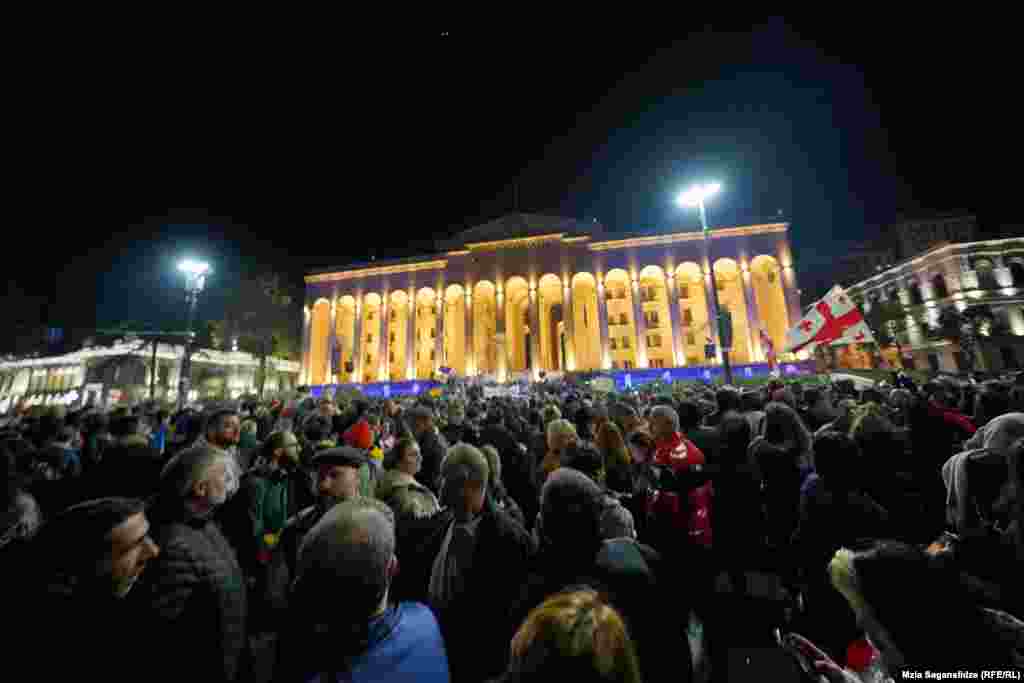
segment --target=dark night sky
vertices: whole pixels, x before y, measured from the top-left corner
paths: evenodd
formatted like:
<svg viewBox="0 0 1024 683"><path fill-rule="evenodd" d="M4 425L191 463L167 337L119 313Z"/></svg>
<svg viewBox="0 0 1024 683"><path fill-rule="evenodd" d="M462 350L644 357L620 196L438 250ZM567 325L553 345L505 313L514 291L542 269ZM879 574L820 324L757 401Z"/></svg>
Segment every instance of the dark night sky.
<svg viewBox="0 0 1024 683"><path fill-rule="evenodd" d="M482 30L453 26L448 37L430 29L336 47L309 40L283 60L280 53L236 52L205 63L186 61L135 84L128 115L91 114L124 151L115 181L87 173L78 185L83 202L64 202L60 212L75 225L71 257L52 285L29 266L12 272L23 288L50 296L61 291L48 316L68 326L115 319L158 320L181 309L174 260L185 252L211 259L223 281L268 263L299 281L306 269L411 253L413 246L512 211L515 182L521 211L598 219L613 231L694 228L698 218L671 203L677 190L695 179L718 178L726 188L708 209L713 225L733 225L782 217L790 222L802 287L824 286L835 258L901 213L972 209L986 226L1022 225L1012 202L1021 151L1013 101L1021 77L1008 44L987 25L983 35L963 21L926 23L837 16L827 24L801 21L717 22L662 39L644 30ZM220 304L213 285L202 314L215 315ZM203 210L168 209L177 205L207 207Z"/></svg>

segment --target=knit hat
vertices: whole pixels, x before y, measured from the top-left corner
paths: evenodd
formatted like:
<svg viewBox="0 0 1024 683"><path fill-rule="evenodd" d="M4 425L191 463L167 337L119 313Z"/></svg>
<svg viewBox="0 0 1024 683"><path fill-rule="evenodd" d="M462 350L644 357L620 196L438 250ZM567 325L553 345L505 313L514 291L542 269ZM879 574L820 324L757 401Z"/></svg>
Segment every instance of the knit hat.
<svg viewBox="0 0 1024 683"><path fill-rule="evenodd" d="M603 491L598 484L581 472L574 469L564 467L556 470L547 477L541 492L541 512L544 534L548 540L556 544L577 545L600 539L599 524L599 505ZM585 538L587 529L594 538Z"/></svg>
<svg viewBox="0 0 1024 683"><path fill-rule="evenodd" d="M343 436L343 440L346 445L364 450L369 450L373 445L373 436L368 423L365 419L361 419L344 432Z"/></svg>

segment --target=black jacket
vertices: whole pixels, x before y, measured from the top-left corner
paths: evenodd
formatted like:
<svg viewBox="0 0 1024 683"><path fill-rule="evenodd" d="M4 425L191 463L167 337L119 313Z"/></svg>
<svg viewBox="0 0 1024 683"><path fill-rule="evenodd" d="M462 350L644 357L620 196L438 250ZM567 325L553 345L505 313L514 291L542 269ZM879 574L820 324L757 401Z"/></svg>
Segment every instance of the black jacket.
<svg viewBox="0 0 1024 683"><path fill-rule="evenodd" d="M441 464L447 452L448 446L445 438L432 429L427 431L417 439L422 457L422 464L420 472L416 476L416 480L436 494L439 494L438 480Z"/></svg>
<svg viewBox="0 0 1024 683"><path fill-rule="evenodd" d="M480 436L480 442L484 445L490 444L497 449L501 463L501 479L508 493L517 503L521 509L528 526L531 526L539 510L539 491L537 484L535 463L531 454L522 452L518 443L509 430L503 426L493 424L485 427Z"/></svg>
<svg viewBox="0 0 1024 683"><path fill-rule="evenodd" d="M685 629L688 617L673 605L666 603L665 582L672 580L666 576L661 555L651 547L631 539L620 538L602 542L590 558L568 558L558 553L543 552L537 557L528 577L524 582L515 611L517 620L522 620L548 597L566 589L588 586L605 595L609 603L618 610L625 620L636 647L644 682L666 681L688 683L692 678L692 664Z"/></svg>
<svg viewBox="0 0 1024 683"><path fill-rule="evenodd" d="M247 591L246 582L234 551L215 522L208 519L188 519L183 511L175 510L174 500L169 504L158 500L158 507L151 512L151 535L160 549L160 555L150 562L135 591L141 589L149 610L149 623L139 625L149 629L149 640L157 650L152 662L160 662L160 675L168 680L185 680L195 677L198 671L208 681L244 681L248 664L247 617ZM172 645L177 651L168 650Z"/></svg>
<svg viewBox="0 0 1024 683"><path fill-rule="evenodd" d="M448 650L449 663L453 682L478 681L501 674L507 662L509 642L519 624L512 618L511 609L517 602L519 589L535 550L535 544L524 528L506 513L487 501L476 534L475 549L464 592L448 608L437 611ZM396 580L395 599L410 599L429 604L429 587L433 564L442 546L446 534L453 521L453 513L443 512L431 518L412 521L400 532L398 554L401 571Z"/></svg>

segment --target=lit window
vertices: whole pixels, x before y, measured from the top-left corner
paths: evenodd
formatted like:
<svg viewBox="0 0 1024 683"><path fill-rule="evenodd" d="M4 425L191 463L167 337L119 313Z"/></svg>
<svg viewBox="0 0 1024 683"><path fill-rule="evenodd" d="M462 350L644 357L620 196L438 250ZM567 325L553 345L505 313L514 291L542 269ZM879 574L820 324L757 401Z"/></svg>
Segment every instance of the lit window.
<svg viewBox="0 0 1024 683"><path fill-rule="evenodd" d="M432 361L436 360L435 359L436 354L434 349L431 349L430 356L430 360Z"/></svg>
<svg viewBox="0 0 1024 683"><path fill-rule="evenodd" d="M394 353L393 351L389 353L389 361L390 363L394 363L395 362Z"/></svg>
<svg viewBox="0 0 1024 683"><path fill-rule="evenodd" d="M690 325L693 321L693 317L691 309L687 308L683 312L683 320L684 324Z"/></svg>
<svg viewBox="0 0 1024 683"><path fill-rule="evenodd" d="M622 340L622 348L624 349L628 349L630 348L630 344L629 337L623 337Z"/></svg>
<svg viewBox="0 0 1024 683"><path fill-rule="evenodd" d="M609 341L609 345L611 350L616 350L617 348L617 343L616 339L610 337Z"/></svg>
<svg viewBox="0 0 1024 683"><path fill-rule="evenodd" d="M680 286L680 298L684 299L688 299L690 295L689 294L689 284L684 284Z"/></svg>

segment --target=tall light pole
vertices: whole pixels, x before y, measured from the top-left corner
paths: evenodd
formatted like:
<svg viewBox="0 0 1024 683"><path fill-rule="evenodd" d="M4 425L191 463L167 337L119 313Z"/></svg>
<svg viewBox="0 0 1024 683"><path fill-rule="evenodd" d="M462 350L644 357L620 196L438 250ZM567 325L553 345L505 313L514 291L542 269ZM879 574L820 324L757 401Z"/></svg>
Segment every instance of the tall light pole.
<svg viewBox="0 0 1024 683"><path fill-rule="evenodd" d="M179 410L185 406L191 386L190 380L191 366L191 357L194 346L195 334L193 330L199 297L205 285L206 277L213 271L208 263L187 260L179 263L179 270L186 275L186 299L188 324L187 329L188 334L186 340L179 381L177 401L177 406Z"/></svg>
<svg viewBox="0 0 1024 683"><path fill-rule="evenodd" d="M706 221L705 200L719 192L721 188L719 182L693 186L677 197L677 205L684 207L698 207L705 247L710 259L710 229ZM733 382L729 351L721 344L724 336L732 337L723 333L723 318L718 293L717 281L715 276L713 263L710 263L712 281L711 286L717 340L722 354L725 383L730 386Z"/></svg>

